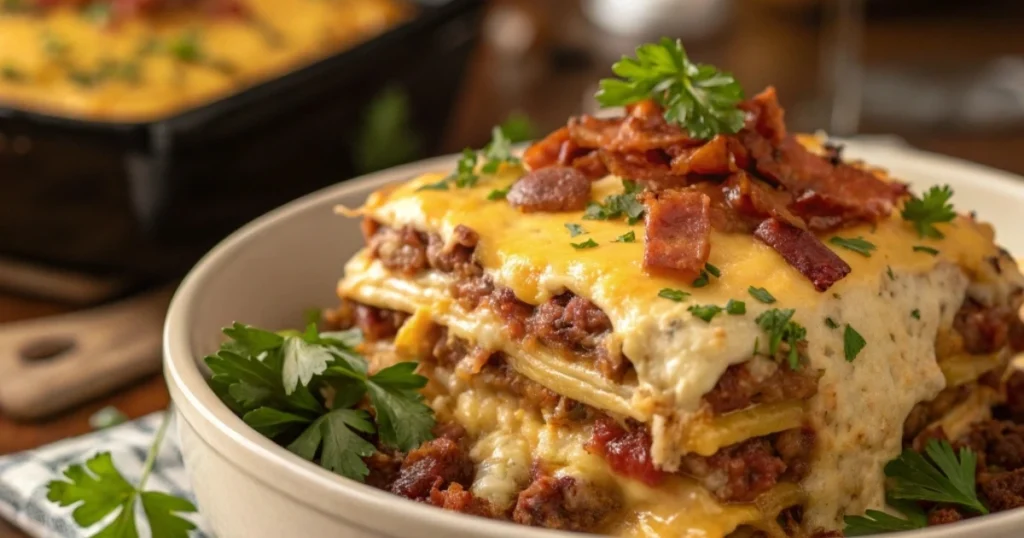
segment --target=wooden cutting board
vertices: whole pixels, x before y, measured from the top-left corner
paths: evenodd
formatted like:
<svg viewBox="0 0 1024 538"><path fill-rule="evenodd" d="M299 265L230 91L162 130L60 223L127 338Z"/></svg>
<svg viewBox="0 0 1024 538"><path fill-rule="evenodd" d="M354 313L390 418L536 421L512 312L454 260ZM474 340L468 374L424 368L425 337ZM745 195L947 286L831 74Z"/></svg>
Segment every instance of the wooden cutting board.
<svg viewBox="0 0 1024 538"><path fill-rule="evenodd" d="M11 417L24 420L36 419L56 413L113 390L160 369L162 331L165 314L175 286L161 288L103 306L65 314L0 325L0 408Z"/></svg>

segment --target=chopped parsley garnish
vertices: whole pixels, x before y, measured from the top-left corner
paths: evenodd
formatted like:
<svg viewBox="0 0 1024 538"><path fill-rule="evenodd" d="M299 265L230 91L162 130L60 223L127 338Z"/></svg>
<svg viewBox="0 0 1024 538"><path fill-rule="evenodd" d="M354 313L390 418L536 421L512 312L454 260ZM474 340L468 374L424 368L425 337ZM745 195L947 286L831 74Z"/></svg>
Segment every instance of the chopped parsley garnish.
<svg viewBox="0 0 1024 538"><path fill-rule="evenodd" d="M513 143L524 142L534 138L536 129L528 116L520 112L512 112L500 126L502 133Z"/></svg>
<svg viewBox="0 0 1024 538"><path fill-rule="evenodd" d="M910 448L905 449L898 458L889 462L884 469L888 482L887 503L904 515L906 519L871 510L863 516L845 516L845 536L860 536L917 529L927 527L927 516L917 502L949 504L957 505L979 514L988 514L989 510L979 499L976 489L976 477L977 455L967 446L955 452L947 440L930 439L925 446L924 455Z"/></svg>
<svg viewBox="0 0 1024 538"><path fill-rule="evenodd" d="M24 73L12 64L6 63L0 66L0 78L6 81L13 82L19 82L25 79Z"/></svg>
<svg viewBox="0 0 1024 538"><path fill-rule="evenodd" d="M580 235L588 233L581 225L573 223L565 223L564 226L569 232L571 237L576 237Z"/></svg>
<svg viewBox="0 0 1024 538"><path fill-rule="evenodd" d="M921 245L913 246L913 252L921 252L929 254L935 256L939 254L939 252L937 249L930 247Z"/></svg>
<svg viewBox="0 0 1024 538"><path fill-rule="evenodd" d="M659 291L658 295L659 297L668 299L676 302L680 302L690 296L690 293L681 290L668 288L664 288Z"/></svg>
<svg viewBox="0 0 1024 538"><path fill-rule="evenodd" d="M188 538L189 532L197 527L181 515L187 513L196 513L196 507L185 499L164 493L144 489L154 466L159 449L163 442L170 419L169 410L158 429L143 466L138 483L134 485L128 482L115 466L110 452L101 452L88 459L84 464L72 464L63 471L62 478L47 483L46 499L62 507L75 506L72 516L76 524L83 529L97 524L116 512L114 518L93 536L126 538L139 538L135 514L140 511L147 520L153 536L165 538ZM140 503L142 510L135 510Z"/></svg>
<svg viewBox="0 0 1024 538"><path fill-rule="evenodd" d="M901 213L902 218L908 222L912 222L920 237L926 237L940 239L945 236L933 225L937 223L950 222L957 217L953 207L949 202L954 192L949 185L931 187L921 198L914 196L906 203Z"/></svg>
<svg viewBox="0 0 1024 538"><path fill-rule="evenodd" d="M746 313L746 309L745 302L731 299L727 303L725 309L729 315L742 315Z"/></svg>
<svg viewBox="0 0 1024 538"><path fill-rule="evenodd" d="M921 318L920 310L918 309L913 309L911 313L911 317L915 319L920 320Z"/></svg>
<svg viewBox="0 0 1024 538"><path fill-rule="evenodd" d="M837 322L830 317L826 317L825 320L825 324L828 328L833 329L837 329L839 326Z"/></svg>
<svg viewBox="0 0 1024 538"><path fill-rule="evenodd" d="M492 201L505 200L509 190L510 189L495 189L489 192L487 196L487 199Z"/></svg>
<svg viewBox="0 0 1024 538"><path fill-rule="evenodd" d="M569 243L572 247L578 250L594 248L598 246L598 243L591 238L586 241L579 243Z"/></svg>
<svg viewBox="0 0 1024 538"><path fill-rule="evenodd" d="M421 186L416 189L417 192L421 191L430 190L449 190L448 182L448 178L443 178L437 182L433 183L426 184Z"/></svg>
<svg viewBox="0 0 1024 538"><path fill-rule="evenodd" d="M789 349L787 358L790 369L795 371L800 368L798 346L806 337L806 328L791 320L796 310L791 309L772 309L762 313L755 320L758 325L769 337L769 355L773 357L778 353L781 343L786 343Z"/></svg>
<svg viewBox="0 0 1024 538"><path fill-rule="evenodd" d="M500 126L495 126L492 130L492 139L483 151L484 164L481 168L482 173L493 174L499 170L502 164L516 165L520 164L520 160L511 154L511 141Z"/></svg>
<svg viewBox="0 0 1024 538"><path fill-rule="evenodd" d="M701 319L706 322L710 322L716 315L722 311L722 308L716 305L693 305L686 309L696 317Z"/></svg>
<svg viewBox="0 0 1024 538"><path fill-rule="evenodd" d="M695 64L690 61L680 40L662 38L659 42L641 45L636 50L636 58L624 57L613 65L612 70L620 79L602 79L596 98L603 107L622 106L651 98L664 108L665 119L686 129L695 138L708 139L718 134L736 133L743 127L745 115L737 106L743 98L743 91L732 75L705 64Z"/></svg>
<svg viewBox="0 0 1024 538"><path fill-rule="evenodd" d="M690 284L696 288L701 288L706 286L709 284L711 274L717 278L722 274L718 268L710 264L706 264L704 269L701 270L700 275Z"/></svg>
<svg viewBox="0 0 1024 538"><path fill-rule="evenodd" d="M848 239L836 236L830 239L830 243L838 246L858 253L866 257L870 257L872 251L876 250L876 246L860 237Z"/></svg>
<svg viewBox="0 0 1024 538"><path fill-rule="evenodd" d="M478 157L477 153L470 148L465 148L461 156L457 162L456 170L446 180L452 181L457 188L467 188L475 186L479 178L475 172Z"/></svg>
<svg viewBox="0 0 1024 538"><path fill-rule="evenodd" d="M167 42L166 49L169 54L176 59L188 63L198 63L203 60L205 56L203 51L199 31L191 30L183 33Z"/></svg>
<svg viewBox="0 0 1024 538"><path fill-rule="evenodd" d="M623 194L607 196L603 203L591 202L587 205L583 218L587 220L610 220L625 215L629 224L634 224L642 218L646 207L637 199L637 195L644 189L637 183L627 179L622 180L624 190Z"/></svg>
<svg viewBox="0 0 1024 538"><path fill-rule="evenodd" d="M630 231L616 238L613 242L627 243L631 243L635 242L636 236L634 231Z"/></svg>
<svg viewBox="0 0 1024 538"><path fill-rule="evenodd" d="M64 60L70 50L70 45L59 36L49 31L44 33L42 37L43 43L43 49L47 56L53 59Z"/></svg>
<svg viewBox="0 0 1024 538"><path fill-rule="evenodd" d="M894 281L895 280L895 276L892 270L891 266L887 266L886 272L890 280Z"/></svg>
<svg viewBox="0 0 1024 538"><path fill-rule="evenodd" d="M846 323L843 336L844 344L844 355L847 362L852 362L859 353L865 346L866 342L860 334L848 324Z"/></svg>
<svg viewBox="0 0 1024 538"><path fill-rule="evenodd" d="M311 322L304 332L286 331L275 333L236 323L223 331L233 340L224 343L216 354L206 357L205 362L213 373L210 384L215 393L250 426L270 438L286 444L289 450L342 476L362 481L369 471L362 459L376 451L369 438L375 435L383 445L402 451L410 450L430 439L435 417L417 390L426 384L426 378L415 374L416 362L399 363L371 374L365 359L353 349L360 336L352 331L319 333ZM324 400L324 393L334 394L331 401ZM366 411L368 404L373 410L372 415Z"/></svg>
<svg viewBox="0 0 1024 538"><path fill-rule="evenodd" d="M747 289L749 294L760 302L766 304L771 304L777 301L764 287L758 288L751 286Z"/></svg>

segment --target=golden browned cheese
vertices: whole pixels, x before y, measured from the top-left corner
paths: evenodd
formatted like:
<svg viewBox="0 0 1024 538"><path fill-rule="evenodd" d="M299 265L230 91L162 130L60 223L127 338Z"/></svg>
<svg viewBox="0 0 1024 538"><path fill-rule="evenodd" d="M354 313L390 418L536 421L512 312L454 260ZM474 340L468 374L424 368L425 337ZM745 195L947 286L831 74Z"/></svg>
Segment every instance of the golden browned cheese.
<svg viewBox="0 0 1024 538"><path fill-rule="evenodd" d="M0 106L9 106L87 120L137 122L157 119L228 95L368 39L412 15L410 5L396 0L325 1L321 0L246 0L253 17L211 16L200 11L186 9L122 21L108 28L70 7L57 8L42 14L0 13ZM174 43L194 36L202 58L186 62L168 50ZM107 76L94 84L88 79L103 69L103 65L136 65L139 79L121 75Z"/></svg>

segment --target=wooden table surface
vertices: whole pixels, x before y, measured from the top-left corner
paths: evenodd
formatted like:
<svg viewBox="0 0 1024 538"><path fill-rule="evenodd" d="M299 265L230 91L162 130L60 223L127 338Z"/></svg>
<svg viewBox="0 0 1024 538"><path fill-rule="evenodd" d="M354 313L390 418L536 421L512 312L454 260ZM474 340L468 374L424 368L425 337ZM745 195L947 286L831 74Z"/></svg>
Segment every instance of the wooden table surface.
<svg viewBox="0 0 1024 538"><path fill-rule="evenodd" d="M617 54L594 52L596 43L608 42L579 19L572 2L546 2L542 0L510 0L501 4L517 4L542 21L567 20L571 22L542 26L536 46L521 54L502 53L486 41L480 48L466 83L461 106L445 145L451 150L484 144L491 128L513 110L525 112L544 133L563 123L567 115L579 109L595 81L606 73L611 59ZM759 87L771 82L779 88L785 105L815 96L818 31L802 17L784 17L752 2L739 12L731 30L689 48L692 54L706 54L708 62L729 66L745 84ZM966 64L1003 53L1024 54L1024 42L1019 33L1021 18L1004 18L971 25L945 18L937 20L898 19L869 24L865 41L867 59L934 60L934 56L951 57ZM165 408L170 401L163 379L157 375L75 410L41 422L17 423L0 413L0 454L28 449L89 431L88 417L103 406L114 406L132 418ZM990 135L931 131L901 134L915 146L994 166L1024 175L1024 129ZM66 311L61 305L0 294L0 323ZM24 538L22 534L0 520L0 538ZM917 43L916 53L907 51L906 42ZM953 50L947 44L958 43Z"/></svg>

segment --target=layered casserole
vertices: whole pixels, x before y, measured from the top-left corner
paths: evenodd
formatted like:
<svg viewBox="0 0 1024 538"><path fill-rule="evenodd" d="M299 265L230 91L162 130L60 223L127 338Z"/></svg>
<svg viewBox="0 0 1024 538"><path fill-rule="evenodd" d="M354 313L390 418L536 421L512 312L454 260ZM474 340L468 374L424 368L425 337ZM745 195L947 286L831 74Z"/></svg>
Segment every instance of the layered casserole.
<svg viewBox="0 0 1024 538"><path fill-rule="evenodd" d="M92 0L6 0L0 4L0 105L85 120L145 123L221 98L258 83L271 79L368 39L412 16L412 4L397 0L324 1L320 0Z"/></svg>
<svg viewBox="0 0 1024 538"><path fill-rule="evenodd" d="M698 141L664 120L660 106L642 101L617 118L580 117L527 150L521 166L506 163L460 187L442 172L384 188L353 212L362 217L366 248L350 260L337 289L343 304L332 316L338 324L359 326L371 341L392 341L399 357L420 361L428 399L440 422L458 427L473 469L457 478L441 476L434 491L406 491L392 483L382 487L448 507L536 526L628 536L824 535L841 530L844 516L885 506L883 467L919 435L964 436L1006 397L1001 380L1011 355L1010 336L1018 332L1022 279L1013 260L994 244L992 228L963 214L921 233L901 212L911 198L903 184L863 164L845 162L838 147L787 132L776 96L771 89L742 104L746 121L739 133ZM461 505L445 501L453 487L464 496Z"/></svg>

